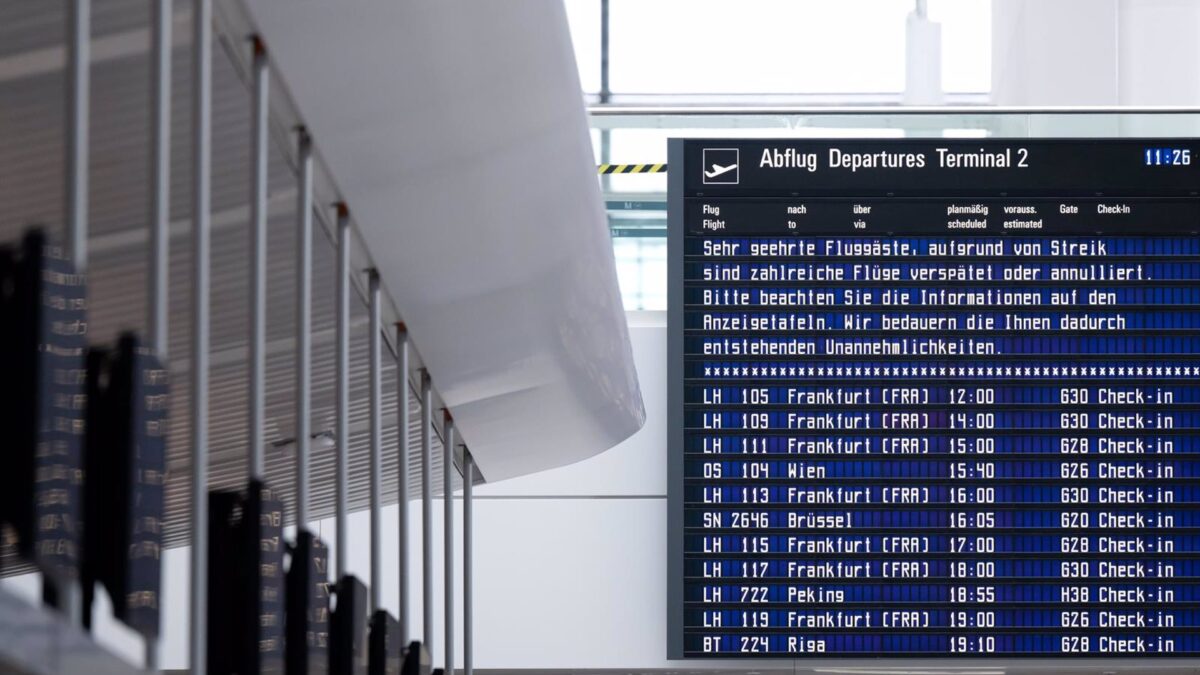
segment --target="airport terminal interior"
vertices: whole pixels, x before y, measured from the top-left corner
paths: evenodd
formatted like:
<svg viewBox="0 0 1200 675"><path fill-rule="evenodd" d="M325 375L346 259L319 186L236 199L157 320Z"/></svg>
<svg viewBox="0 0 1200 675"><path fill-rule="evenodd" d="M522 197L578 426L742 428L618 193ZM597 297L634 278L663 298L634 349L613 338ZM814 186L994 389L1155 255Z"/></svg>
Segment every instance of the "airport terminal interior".
<svg viewBox="0 0 1200 675"><path fill-rule="evenodd" d="M1195 0L354 0L0 0L0 423L0 673L39 675L158 673L332 675L796 675L1198 674L1200 669L1200 18Z"/></svg>

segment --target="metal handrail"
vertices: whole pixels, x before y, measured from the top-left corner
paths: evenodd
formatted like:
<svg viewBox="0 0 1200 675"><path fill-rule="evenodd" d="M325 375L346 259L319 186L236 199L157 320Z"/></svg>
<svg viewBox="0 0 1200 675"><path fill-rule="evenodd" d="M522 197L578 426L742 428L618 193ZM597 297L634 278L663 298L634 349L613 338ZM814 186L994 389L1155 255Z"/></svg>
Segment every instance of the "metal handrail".
<svg viewBox="0 0 1200 675"><path fill-rule="evenodd" d="M597 104L586 107L590 116L668 115L715 116L740 115L910 115L945 115L962 114L985 115L1092 114L1200 114L1200 108L1188 106L997 106L975 105L933 106L903 106L891 104L846 106L826 105L777 105L741 104L707 105L703 104L647 105Z"/></svg>

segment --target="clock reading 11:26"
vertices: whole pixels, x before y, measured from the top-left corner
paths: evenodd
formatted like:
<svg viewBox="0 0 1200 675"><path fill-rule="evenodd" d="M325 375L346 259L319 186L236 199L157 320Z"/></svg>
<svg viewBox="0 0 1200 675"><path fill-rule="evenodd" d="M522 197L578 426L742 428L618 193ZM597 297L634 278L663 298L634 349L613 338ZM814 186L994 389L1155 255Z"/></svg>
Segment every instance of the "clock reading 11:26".
<svg viewBox="0 0 1200 675"><path fill-rule="evenodd" d="M1191 164L1192 154L1190 149L1161 147L1154 148L1145 148L1143 155L1144 162L1146 166L1187 166Z"/></svg>

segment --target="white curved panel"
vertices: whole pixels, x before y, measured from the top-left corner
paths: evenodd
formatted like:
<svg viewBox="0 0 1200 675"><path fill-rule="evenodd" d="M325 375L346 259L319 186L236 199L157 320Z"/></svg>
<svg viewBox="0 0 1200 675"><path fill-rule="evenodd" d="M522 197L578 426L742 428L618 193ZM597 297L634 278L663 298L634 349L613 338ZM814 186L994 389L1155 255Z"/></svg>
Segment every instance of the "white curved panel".
<svg viewBox="0 0 1200 675"><path fill-rule="evenodd" d="M564 465L603 451L640 429L644 418L564 10L559 2L355 2L244 0L266 41L274 67L286 84L350 210L417 347L485 477L491 481Z"/></svg>

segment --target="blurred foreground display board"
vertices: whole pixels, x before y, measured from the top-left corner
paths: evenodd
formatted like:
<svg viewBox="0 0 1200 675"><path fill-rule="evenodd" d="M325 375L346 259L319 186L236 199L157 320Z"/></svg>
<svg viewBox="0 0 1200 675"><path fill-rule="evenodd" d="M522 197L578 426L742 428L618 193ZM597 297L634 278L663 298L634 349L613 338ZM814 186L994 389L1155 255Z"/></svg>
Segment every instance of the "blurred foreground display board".
<svg viewBox="0 0 1200 675"><path fill-rule="evenodd" d="M402 668L403 646L400 641L399 622L384 610L378 610L371 614L368 638L368 675L400 675Z"/></svg>
<svg viewBox="0 0 1200 675"><path fill-rule="evenodd" d="M290 563L286 576L285 639L287 675L318 675L329 672L329 642L330 622L328 576L328 549L324 542L306 530L297 531L295 546L291 548Z"/></svg>
<svg viewBox="0 0 1200 675"><path fill-rule="evenodd" d="M83 276L76 273L61 248L48 241L40 230L30 230L17 249L0 249L0 370L5 374L0 399L8 433L4 448L5 464L0 479L4 519L13 527L20 553L58 584L77 578L82 536L81 517L86 400L86 288Z"/></svg>
<svg viewBox="0 0 1200 675"><path fill-rule="evenodd" d="M368 590L364 584L352 575L343 575L336 585L335 606L330 616L329 639L329 672L333 675L367 675L369 662L368 640L366 635L367 619L367 596Z"/></svg>
<svg viewBox="0 0 1200 675"><path fill-rule="evenodd" d="M404 651L402 667L402 675L427 675L431 670L431 658L429 653L423 644L417 641L412 641Z"/></svg>
<svg viewBox="0 0 1200 675"><path fill-rule="evenodd" d="M1200 656L1200 236L1200 142L1193 140L705 140L670 141L669 208L670 585L668 651L671 657L1075 657L1103 661Z"/></svg>
<svg viewBox="0 0 1200 675"><path fill-rule="evenodd" d="M84 577L85 625L90 625L94 582L103 582L112 601L115 616L144 636L159 635L162 529L168 400L168 378L157 357L130 334L122 336L115 350L93 348L89 351L87 385L88 403L86 469L87 518L85 524Z"/></svg>
<svg viewBox="0 0 1200 675"><path fill-rule="evenodd" d="M283 504L274 490L259 480L250 480L245 492L217 491L210 493L210 532L208 606L208 659L210 673L284 673L284 544L282 538Z"/></svg>

